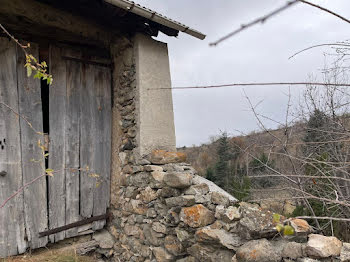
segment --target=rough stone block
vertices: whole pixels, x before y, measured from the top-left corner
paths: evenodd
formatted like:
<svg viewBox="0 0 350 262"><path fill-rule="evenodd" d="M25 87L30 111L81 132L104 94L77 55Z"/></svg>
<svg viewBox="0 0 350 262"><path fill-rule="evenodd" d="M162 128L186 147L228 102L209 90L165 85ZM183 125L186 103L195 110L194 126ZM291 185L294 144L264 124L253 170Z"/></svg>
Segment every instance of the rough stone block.
<svg viewBox="0 0 350 262"><path fill-rule="evenodd" d="M339 256L342 248L342 242L335 237L328 237L321 235L313 234L309 234L309 239L306 246L306 252L308 256L316 258L325 258L333 256Z"/></svg>
<svg viewBox="0 0 350 262"><path fill-rule="evenodd" d="M200 204L190 207L182 208L180 213L180 217L181 221L193 228L203 227L213 223L215 221L215 217L213 212L207 209L207 208Z"/></svg>
<svg viewBox="0 0 350 262"><path fill-rule="evenodd" d="M163 150L155 150L150 154L149 159L152 164L162 164L177 163L186 162L186 160L187 158L185 153L179 152L171 152Z"/></svg>
<svg viewBox="0 0 350 262"><path fill-rule="evenodd" d="M166 173L165 177L164 175L164 180L165 184L171 187L176 188L186 188L192 185L192 183L193 175L192 175L188 173Z"/></svg>

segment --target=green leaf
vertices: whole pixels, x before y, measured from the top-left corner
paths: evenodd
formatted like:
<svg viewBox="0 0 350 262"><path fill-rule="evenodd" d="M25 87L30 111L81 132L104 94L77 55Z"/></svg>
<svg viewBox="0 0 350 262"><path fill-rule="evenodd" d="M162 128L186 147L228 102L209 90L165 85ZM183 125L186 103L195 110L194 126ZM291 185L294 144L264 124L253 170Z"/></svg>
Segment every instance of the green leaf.
<svg viewBox="0 0 350 262"><path fill-rule="evenodd" d="M52 84L53 80L52 76L51 78L50 76L47 80L47 84L50 85Z"/></svg>
<svg viewBox="0 0 350 262"><path fill-rule="evenodd" d="M49 156L49 153L45 153L47 154L44 154L44 158L45 157Z"/></svg>
<svg viewBox="0 0 350 262"><path fill-rule="evenodd" d="M283 231L284 230L284 226L281 224L277 224L275 228L276 228L276 229L279 233Z"/></svg>
<svg viewBox="0 0 350 262"><path fill-rule="evenodd" d="M30 77L32 74L32 68L29 66L27 66L27 77Z"/></svg>
<svg viewBox="0 0 350 262"><path fill-rule="evenodd" d="M286 225L284 228L283 234L286 236L290 235L294 235L295 232L293 227L289 225Z"/></svg>
<svg viewBox="0 0 350 262"><path fill-rule="evenodd" d="M275 223L279 223L281 218L281 215L280 215L276 213L274 213L273 216L273 222Z"/></svg>

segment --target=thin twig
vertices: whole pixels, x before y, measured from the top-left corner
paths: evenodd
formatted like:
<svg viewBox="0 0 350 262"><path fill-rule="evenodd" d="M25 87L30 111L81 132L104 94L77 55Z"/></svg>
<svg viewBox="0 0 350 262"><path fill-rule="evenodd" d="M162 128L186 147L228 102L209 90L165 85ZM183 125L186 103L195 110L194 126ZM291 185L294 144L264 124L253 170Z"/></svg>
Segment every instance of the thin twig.
<svg viewBox="0 0 350 262"><path fill-rule="evenodd" d="M298 1L308 5L312 6L335 16L348 23L350 23L350 20L330 10L313 3L312 3L308 1L302 0L298 0Z"/></svg>
<svg viewBox="0 0 350 262"><path fill-rule="evenodd" d="M11 107L7 104L3 102L0 102L0 105L2 105L9 109L10 111L18 117L24 120L27 124L36 134L40 135L44 135L44 133L36 130L33 126L31 122L28 120L22 115L17 112Z"/></svg>
<svg viewBox="0 0 350 262"><path fill-rule="evenodd" d="M295 53L287 59L291 59L293 58L299 54L308 50L320 47L329 46L343 46L350 47L350 44L333 43L329 43L331 44L320 44L309 47L301 50Z"/></svg>
<svg viewBox="0 0 350 262"><path fill-rule="evenodd" d="M287 2L285 5L265 15L246 24L241 25L241 27L237 29L216 41L212 43L208 44L211 46L216 46L220 43L247 29L248 28L260 23L263 23L270 18L289 8L295 4L299 2L306 4L326 12L335 16L348 23L350 23L350 20L330 10L320 6L304 0L295 0L293 1Z"/></svg>
<svg viewBox="0 0 350 262"><path fill-rule="evenodd" d="M294 218L303 219L311 219L328 220L337 221L350 222L350 219L349 218L345 218L329 217L321 217L305 216L299 216Z"/></svg>
<svg viewBox="0 0 350 262"><path fill-rule="evenodd" d="M287 9L298 2L298 0L294 0L294 1L287 2L285 5L275 10L270 13L259 18L253 21L246 24L242 24L240 28L230 33L225 36L214 42L209 44L211 46L216 46L220 43L245 30L246 29L259 23L263 23L267 21L270 18L274 16Z"/></svg>

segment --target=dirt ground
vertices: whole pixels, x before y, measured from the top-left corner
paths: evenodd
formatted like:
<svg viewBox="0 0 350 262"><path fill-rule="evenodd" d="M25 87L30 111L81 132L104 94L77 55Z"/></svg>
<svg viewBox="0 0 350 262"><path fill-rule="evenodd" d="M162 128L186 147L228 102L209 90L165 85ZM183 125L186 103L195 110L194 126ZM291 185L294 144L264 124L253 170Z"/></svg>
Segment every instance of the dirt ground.
<svg viewBox="0 0 350 262"><path fill-rule="evenodd" d="M3 259L0 258L0 262L20 262L24 261L33 262L94 262L98 261L98 259L93 257L94 256L79 256L75 254L74 250L71 249L67 250L67 248L59 249L48 249L44 248L36 251L31 254L25 254L9 258Z"/></svg>

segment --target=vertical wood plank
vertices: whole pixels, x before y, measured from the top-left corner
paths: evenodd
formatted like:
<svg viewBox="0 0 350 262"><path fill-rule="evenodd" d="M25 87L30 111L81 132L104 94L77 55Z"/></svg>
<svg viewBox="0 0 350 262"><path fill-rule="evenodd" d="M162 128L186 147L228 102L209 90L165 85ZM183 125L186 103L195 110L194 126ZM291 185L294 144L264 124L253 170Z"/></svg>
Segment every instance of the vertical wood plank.
<svg viewBox="0 0 350 262"><path fill-rule="evenodd" d="M81 167L84 169L88 167L86 171L82 169L80 185L81 197L81 202L80 204L81 208L80 213L82 217L87 218L91 217L93 214L93 195L96 184L96 179L92 174L97 171L95 169L95 164L93 160L94 155L93 153L96 139L94 122L97 117L97 108L95 104L95 99L93 90L94 86L94 68L92 65L82 64L82 78L81 109L82 115L81 113L80 140L81 140L80 155Z"/></svg>
<svg viewBox="0 0 350 262"><path fill-rule="evenodd" d="M31 123L32 127L22 118L20 117L21 139L23 183L26 184L45 173L45 160L44 156L45 152L40 149L39 144L44 145L42 108L41 97L41 87L40 80L28 76L24 66L26 59L24 54L20 47L17 47L17 66L18 80L19 110L20 114ZM30 248L35 249L47 245L47 237L39 238L38 233L48 229L47 222L47 204L46 177L44 177L24 189L24 207L27 237L30 244ZM31 43L31 48L27 51L35 57L39 58L39 50L38 45Z"/></svg>
<svg viewBox="0 0 350 262"><path fill-rule="evenodd" d="M65 154L66 151L65 144L66 101L66 63L62 59L61 49L54 46L50 46L50 72L53 76L54 81L50 88L49 103L50 140L49 153L49 168L57 171L54 176L49 178L49 228L52 229L65 225L66 199L66 193L65 189L66 185ZM65 232L61 232L50 236L50 242L56 242L65 239Z"/></svg>
<svg viewBox="0 0 350 262"><path fill-rule="evenodd" d="M96 140L96 144L94 145L93 160L95 162L96 172L99 176L97 179L97 183L94 194L94 206L93 215L96 216L106 213L107 208L109 204L110 179L111 153L111 74L110 69L96 66L94 69L94 87L93 89L95 101L94 105L97 110L97 117L93 123L95 131L94 136ZM96 230L103 228L105 221L98 221L93 223L93 229Z"/></svg>
<svg viewBox="0 0 350 262"><path fill-rule="evenodd" d="M0 171L6 171L7 175L3 177L0 176L0 203L2 203L11 195L21 187L23 183L22 177L21 158L20 131L19 119L12 111L0 104ZM24 252L27 247L27 243L25 239L23 199L23 194L19 194L9 201L5 207L0 209L0 257L4 257ZM0 38L0 102L4 103L11 107L15 112L19 112L18 107L18 91L17 87L16 56L16 47L14 43L5 38Z"/></svg>
<svg viewBox="0 0 350 262"><path fill-rule="evenodd" d="M66 174L66 225L80 220L79 210L80 208L80 170L80 119L81 111L80 113L81 93L81 63L70 61L66 61L67 67L67 85L66 108L65 139L65 152ZM71 237L78 234L78 228L74 228L66 231L66 237Z"/></svg>

